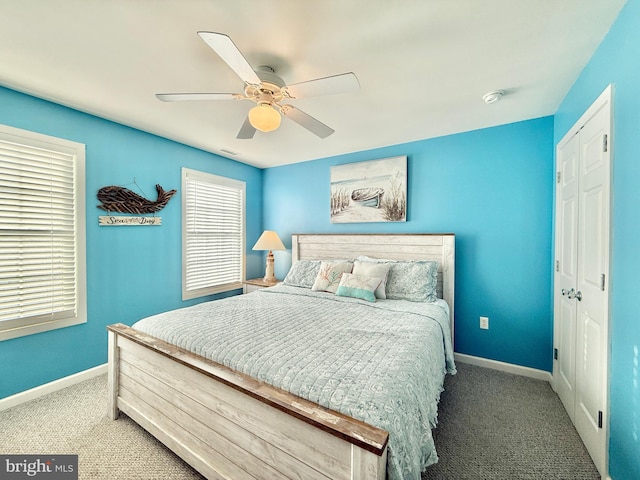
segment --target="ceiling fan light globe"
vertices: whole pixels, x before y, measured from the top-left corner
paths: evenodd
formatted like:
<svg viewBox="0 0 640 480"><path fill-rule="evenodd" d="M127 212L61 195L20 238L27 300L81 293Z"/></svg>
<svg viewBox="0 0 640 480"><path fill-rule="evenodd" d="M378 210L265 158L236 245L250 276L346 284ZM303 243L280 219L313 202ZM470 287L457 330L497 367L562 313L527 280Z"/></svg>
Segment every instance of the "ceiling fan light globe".
<svg viewBox="0 0 640 480"><path fill-rule="evenodd" d="M278 112L268 104L262 104L254 107L249 111L248 116L250 124L256 129L263 132L269 132L275 130L280 126L281 120L281 114Z"/></svg>

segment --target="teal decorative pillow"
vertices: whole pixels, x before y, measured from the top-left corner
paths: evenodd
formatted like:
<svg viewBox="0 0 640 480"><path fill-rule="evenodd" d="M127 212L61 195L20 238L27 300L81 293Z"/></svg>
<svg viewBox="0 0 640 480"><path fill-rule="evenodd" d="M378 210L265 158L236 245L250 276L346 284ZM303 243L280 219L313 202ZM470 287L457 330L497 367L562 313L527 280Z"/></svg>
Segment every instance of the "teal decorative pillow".
<svg viewBox="0 0 640 480"><path fill-rule="evenodd" d="M374 293L376 298L385 299L386 297L386 286L388 275L391 265L390 263L370 262L357 260L354 263L353 274L377 278L381 279L379 286L376 289Z"/></svg>
<svg viewBox="0 0 640 480"><path fill-rule="evenodd" d="M376 302L376 298L374 292L381 282L381 278L370 277L363 275L344 273L337 288L336 295L358 298L372 302Z"/></svg>
<svg viewBox="0 0 640 480"><path fill-rule="evenodd" d="M345 272L350 273L353 267L353 262L328 262L322 261L314 283L312 287L312 291L325 291L335 293L339 285L342 276Z"/></svg>
<svg viewBox="0 0 640 480"><path fill-rule="evenodd" d="M308 288L312 287L318 274L320 268L321 262L320 260L300 260L294 263L293 263L288 273L283 281L283 284L293 286Z"/></svg>

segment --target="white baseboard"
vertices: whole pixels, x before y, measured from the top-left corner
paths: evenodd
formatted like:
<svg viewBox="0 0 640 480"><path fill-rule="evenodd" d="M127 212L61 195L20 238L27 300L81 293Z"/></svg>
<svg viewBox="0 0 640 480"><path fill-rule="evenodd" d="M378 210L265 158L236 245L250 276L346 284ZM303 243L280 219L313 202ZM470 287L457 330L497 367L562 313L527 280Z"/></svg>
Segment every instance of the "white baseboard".
<svg viewBox="0 0 640 480"><path fill-rule="evenodd" d="M107 363L94 367L77 373L22 392L16 394L11 396L0 399L0 411L4 410L35 399L62 389L89 379L98 376L107 372Z"/></svg>
<svg viewBox="0 0 640 480"><path fill-rule="evenodd" d="M493 360L459 353L454 353L454 358L456 362L465 363L510 373L545 381L552 382L552 374L549 372L541 370Z"/></svg>

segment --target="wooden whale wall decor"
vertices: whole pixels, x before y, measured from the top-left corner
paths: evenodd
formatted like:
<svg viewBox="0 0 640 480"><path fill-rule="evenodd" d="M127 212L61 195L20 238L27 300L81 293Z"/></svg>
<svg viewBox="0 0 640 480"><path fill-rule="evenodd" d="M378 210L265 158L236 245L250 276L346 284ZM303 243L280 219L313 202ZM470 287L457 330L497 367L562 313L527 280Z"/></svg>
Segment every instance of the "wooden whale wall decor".
<svg viewBox="0 0 640 480"><path fill-rule="evenodd" d="M97 207L108 212L130 213L133 214L154 213L159 211L165 207L168 202L176 192L176 190L165 191L158 183L156 187L158 195L157 200L153 201L143 197L126 188L118 186L107 186L100 188L97 194L97 199L103 203Z"/></svg>

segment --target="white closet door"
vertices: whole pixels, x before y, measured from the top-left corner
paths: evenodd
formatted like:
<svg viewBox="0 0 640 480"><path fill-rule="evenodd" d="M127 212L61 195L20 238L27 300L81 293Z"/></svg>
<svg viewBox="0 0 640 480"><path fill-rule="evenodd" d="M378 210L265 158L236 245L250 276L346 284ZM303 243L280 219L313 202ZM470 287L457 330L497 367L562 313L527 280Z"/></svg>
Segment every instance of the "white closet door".
<svg viewBox="0 0 640 480"><path fill-rule="evenodd" d="M611 88L609 86L557 146L556 233L554 291L554 388L558 394L601 475L607 477L608 385L609 295L611 130Z"/></svg>
<svg viewBox="0 0 640 480"><path fill-rule="evenodd" d="M554 376L556 383L555 388L565 407L572 421L574 421L575 404L576 354L576 301L568 296L577 283L578 241L578 188L580 137L576 133L570 141L558 149L557 160L558 174L556 208L556 261L555 290L562 293L555 296L555 353L556 359Z"/></svg>
<svg viewBox="0 0 640 480"><path fill-rule="evenodd" d="M580 211L578 241L578 255L577 312L576 406L574 423L597 466L605 461L606 437L603 426L607 400L606 370L608 362L608 292L607 283L609 264L609 150L608 146L610 115L607 103L585 125L581 132L580 179Z"/></svg>

